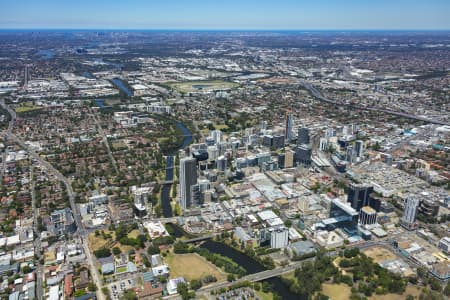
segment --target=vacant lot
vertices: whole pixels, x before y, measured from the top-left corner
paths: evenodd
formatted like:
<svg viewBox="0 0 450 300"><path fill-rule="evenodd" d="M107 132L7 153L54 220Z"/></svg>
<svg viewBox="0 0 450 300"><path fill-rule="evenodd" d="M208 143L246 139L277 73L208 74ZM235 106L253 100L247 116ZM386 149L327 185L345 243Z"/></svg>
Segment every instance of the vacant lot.
<svg viewBox="0 0 450 300"><path fill-rule="evenodd" d="M107 247L107 248L111 249L114 247L118 247L121 249L122 253L127 253L134 248L130 246L125 245L121 245L120 243L115 242L114 238L115 234L113 231L105 230L104 229L104 234L106 235L110 234L112 238L104 238L102 234L96 236L95 233L90 233L88 237L90 247L92 251L95 251L103 247ZM133 231L128 235L132 235L129 237L134 237L138 235ZM138 233L137 229L136 232Z"/></svg>
<svg viewBox="0 0 450 300"><path fill-rule="evenodd" d="M324 283L322 286L322 293L330 298L330 299L335 300L346 300L350 299L351 292L351 288L345 284L332 284Z"/></svg>
<svg viewBox="0 0 450 300"><path fill-rule="evenodd" d="M218 81L192 81L188 82L170 83L169 86L178 91L183 93L198 92L209 92L219 90L226 90L234 88L238 86L236 83L217 80Z"/></svg>
<svg viewBox="0 0 450 300"><path fill-rule="evenodd" d="M393 260L398 259L396 255L390 251L384 248L378 247L374 247L366 250L364 252L367 256L373 258L374 261L378 263L388 260Z"/></svg>
<svg viewBox="0 0 450 300"><path fill-rule="evenodd" d="M169 253L165 259L165 260L169 266L171 273L171 277L174 278L181 276L185 278L188 281L195 279L200 279L208 275L212 275L216 277L218 281L223 281L226 277L226 273L225 273L207 261L196 253L183 254L179 254Z"/></svg>

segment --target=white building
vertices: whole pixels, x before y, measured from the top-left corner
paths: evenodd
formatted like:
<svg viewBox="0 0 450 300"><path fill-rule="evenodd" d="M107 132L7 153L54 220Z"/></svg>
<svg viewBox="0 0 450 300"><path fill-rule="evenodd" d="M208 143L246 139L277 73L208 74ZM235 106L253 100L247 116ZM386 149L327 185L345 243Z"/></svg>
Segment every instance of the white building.
<svg viewBox="0 0 450 300"><path fill-rule="evenodd" d="M376 223L377 221L377 214L375 210L369 206L364 206L363 208L362 206L359 216L359 220L360 224L365 225L371 225Z"/></svg>
<svg viewBox="0 0 450 300"><path fill-rule="evenodd" d="M286 228L275 228L271 233L270 238L270 242L271 248L285 248L288 244L289 230Z"/></svg>
<svg viewBox="0 0 450 300"><path fill-rule="evenodd" d="M449 252L450 254L450 237L444 237L439 241L438 246L442 251L448 254Z"/></svg>
<svg viewBox="0 0 450 300"><path fill-rule="evenodd" d="M417 212L420 201L419 199L413 196L409 196L406 200L405 203L405 207L403 216L401 220L401 223L405 228L410 229L414 229L416 226L416 222Z"/></svg>

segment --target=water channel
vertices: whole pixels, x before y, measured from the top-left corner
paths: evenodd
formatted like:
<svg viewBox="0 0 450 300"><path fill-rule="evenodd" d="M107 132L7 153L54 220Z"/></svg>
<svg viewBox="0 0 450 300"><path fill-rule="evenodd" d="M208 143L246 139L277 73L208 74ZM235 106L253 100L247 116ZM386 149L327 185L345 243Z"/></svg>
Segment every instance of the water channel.
<svg viewBox="0 0 450 300"><path fill-rule="evenodd" d="M246 270L248 274L252 274L260 272L266 270L266 268L256 261L244 254L225 244L217 242L210 240L206 240L200 247L207 249L211 252L219 254L227 257L231 259ZM271 284L274 291L283 299L294 300L303 300L299 295L292 293L286 285L282 281L279 277L275 277L264 281Z"/></svg>
<svg viewBox="0 0 450 300"><path fill-rule="evenodd" d="M163 186L161 192L161 201L163 216L166 217L172 217L173 214L170 202L170 192L172 184L174 177L174 156L178 149L183 149L191 143L193 139L192 135L189 130L185 127L183 123L177 122L175 125L182 133L184 137L182 145L175 151L167 156L166 161L166 172L165 179L166 183Z"/></svg>

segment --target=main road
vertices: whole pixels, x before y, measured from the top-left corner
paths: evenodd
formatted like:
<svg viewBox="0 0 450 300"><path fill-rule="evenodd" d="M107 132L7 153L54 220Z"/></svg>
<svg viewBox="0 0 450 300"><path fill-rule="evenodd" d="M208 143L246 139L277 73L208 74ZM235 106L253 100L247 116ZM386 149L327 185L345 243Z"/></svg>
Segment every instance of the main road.
<svg viewBox="0 0 450 300"><path fill-rule="evenodd" d="M16 117L16 112L10 108L5 104L4 99L0 99L0 106L7 110L11 117L10 121L9 121L7 130L4 137L5 143L5 150L2 157L2 162L0 174L0 184L3 184L3 179L6 167L6 159L8 152L7 142L11 135Z"/></svg>
<svg viewBox="0 0 450 300"><path fill-rule="evenodd" d="M9 132L8 136L14 141L27 151L32 158L39 162L41 166L51 173L59 180L64 183L69 199L69 201L75 222L77 226L78 234L81 239L86 258L90 268L90 273L94 283L97 287L97 299L102 300L106 300L105 295L101 292L102 281L97 269L95 263L88 245L87 231L85 229L81 220L80 214L75 203L75 195L70 181L48 162L42 158L28 145L19 137ZM11 118L15 120L15 112L11 109L1 100L0 105L7 110L11 114Z"/></svg>
<svg viewBox="0 0 450 300"><path fill-rule="evenodd" d="M398 116L411 119L425 122L434 124L450 126L450 122L439 121L441 120L430 119L402 112L376 107L359 105L357 104L353 104L341 103L327 98L322 95L315 87L308 83L300 80L299 84L305 88L310 91L313 96L322 101L327 103L341 106L345 106L356 109L370 111L376 111Z"/></svg>

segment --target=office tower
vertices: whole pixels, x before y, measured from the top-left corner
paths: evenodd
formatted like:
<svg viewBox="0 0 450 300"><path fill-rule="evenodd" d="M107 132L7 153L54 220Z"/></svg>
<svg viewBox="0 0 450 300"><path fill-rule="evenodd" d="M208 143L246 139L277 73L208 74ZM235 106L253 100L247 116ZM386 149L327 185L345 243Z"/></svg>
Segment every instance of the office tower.
<svg viewBox="0 0 450 300"><path fill-rule="evenodd" d="M327 129L326 130L325 135L327 138L336 136L336 130L333 128L329 128Z"/></svg>
<svg viewBox="0 0 450 300"><path fill-rule="evenodd" d="M299 164L301 164L305 166L310 166L312 161L311 158L312 154L312 150L310 145L306 144L303 144L295 148L295 161Z"/></svg>
<svg viewBox="0 0 450 300"><path fill-rule="evenodd" d="M285 127L285 133L284 137L287 142L291 141L293 138L293 125L294 125L293 121L293 117L292 112L290 112L286 114Z"/></svg>
<svg viewBox="0 0 450 300"><path fill-rule="evenodd" d="M25 65L24 76L24 85L26 88L30 79L29 76L29 65Z"/></svg>
<svg viewBox="0 0 450 300"><path fill-rule="evenodd" d="M226 170L227 166L227 158L224 156L220 156L217 160L217 167L218 171L224 172Z"/></svg>
<svg viewBox="0 0 450 300"><path fill-rule="evenodd" d="M355 150L356 156L357 158L361 158L363 155L364 142L360 140L357 140L355 143Z"/></svg>
<svg viewBox="0 0 450 300"><path fill-rule="evenodd" d="M196 185L197 181L197 173L196 158L187 157L180 160L180 204L183 210L189 208L192 203L192 186Z"/></svg>
<svg viewBox="0 0 450 300"><path fill-rule="evenodd" d="M362 206L359 216L359 220L360 224L365 225L371 225L376 223L377 221L377 215L376 211L372 208L368 206L364 206L363 208Z"/></svg>
<svg viewBox="0 0 450 300"><path fill-rule="evenodd" d="M208 146L212 146L215 144L215 140L214 137L210 136L209 136L205 138L205 144Z"/></svg>
<svg viewBox="0 0 450 300"><path fill-rule="evenodd" d="M320 138L319 145L319 149L324 152L327 150L328 142L326 138Z"/></svg>
<svg viewBox="0 0 450 300"><path fill-rule="evenodd" d="M221 143L222 139L222 132L219 130L215 130L211 131L210 135L213 139L216 144L217 144Z"/></svg>
<svg viewBox="0 0 450 300"><path fill-rule="evenodd" d="M272 144L273 136L271 135L264 135L263 138L262 145L269 148L273 145Z"/></svg>
<svg viewBox="0 0 450 300"><path fill-rule="evenodd" d="M292 168L294 165L294 161L295 153L294 151L290 149L286 149L285 153L284 164L284 168Z"/></svg>
<svg viewBox="0 0 450 300"><path fill-rule="evenodd" d="M346 150L346 161L350 162L351 163L353 162L354 154L353 148L352 146L348 146Z"/></svg>
<svg viewBox="0 0 450 300"><path fill-rule="evenodd" d="M349 188L347 200L350 204L352 208L358 211L364 206L369 206L369 196L373 191L373 187L368 185L362 184L351 184Z"/></svg>
<svg viewBox="0 0 450 300"><path fill-rule="evenodd" d="M271 248L284 248L288 245L288 241L289 231L287 228L274 228L272 232L271 230L270 237L270 242Z"/></svg>
<svg viewBox="0 0 450 300"><path fill-rule="evenodd" d="M415 228L416 227L416 223L415 223L417 215L418 208L420 203L419 199L414 196L408 196L405 202L404 214L401 220L401 223L405 228L410 230Z"/></svg>
<svg viewBox="0 0 450 300"><path fill-rule="evenodd" d="M310 141L310 138L309 129L305 127L301 127L300 129L299 127L298 134L297 145L301 145L306 144L304 145L309 145Z"/></svg>
<svg viewBox="0 0 450 300"><path fill-rule="evenodd" d="M285 162L285 154L283 153L279 154L278 155L278 164L280 168L284 168Z"/></svg>
<svg viewBox="0 0 450 300"><path fill-rule="evenodd" d="M208 146L207 150L208 154L208 160L211 161L216 161L219 156L219 148L218 150L217 146Z"/></svg>
<svg viewBox="0 0 450 300"><path fill-rule="evenodd" d="M283 148L285 144L285 139L283 135L274 135L272 141L272 146L273 148L278 149Z"/></svg>
<svg viewBox="0 0 450 300"><path fill-rule="evenodd" d="M260 126L262 132L266 131L267 129L268 122L266 121L261 121Z"/></svg>

